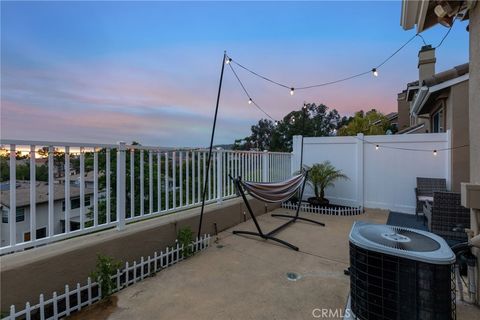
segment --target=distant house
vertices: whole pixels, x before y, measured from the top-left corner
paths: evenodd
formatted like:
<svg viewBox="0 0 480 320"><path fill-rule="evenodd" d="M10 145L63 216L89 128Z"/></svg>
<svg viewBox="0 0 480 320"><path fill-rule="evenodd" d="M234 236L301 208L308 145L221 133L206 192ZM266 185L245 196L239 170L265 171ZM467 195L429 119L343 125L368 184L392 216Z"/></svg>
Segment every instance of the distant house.
<svg viewBox="0 0 480 320"><path fill-rule="evenodd" d="M396 130L398 130L398 114L397 112L393 112L386 115L385 116L387 119L388 123L390 127ZM373 125L380 125L382 122L382 120L378 120L374 122L373 121Z"/></svg>
<svg viewBox="0 0 480 320"><path fill-rule="evenodd" d="M469 181L469 149L460 147L469 144L469 104L468 95L469 67L468 63L460 65L448 70L435 74L435 49L428 45L422 47L419 53L418 67L419 71L419 80L407 84L407 88L398 94L398 122L399 130L398 134L429 133L445 132L450 129L452 147L457 149L452 150L452 191L460 191L460 182Z"/></svg>
<svg viewBox="0 0 480 320"><path fill-rule="evenodd" d="M17 235L16 239L17 243L31 240L30 227L30 181L17 181L16 196L16 231ZM48 233L48 182L36 182L36 239L45 237ZM65 229L65 186L57 181L54 185L54 234L62 233ZM9 239L9 228L8 223L10 208L10 200L9 196L10 190L7 188L2 188L0 192L0 210L2 219L1 228L1 246L8 245ZM80 204L80 187L72 183L70 189L70 204L71 208L70 215L70 229L75 230L79 228ZM85 212L88 212L93 205L93 188L85 188Z"/></svg>

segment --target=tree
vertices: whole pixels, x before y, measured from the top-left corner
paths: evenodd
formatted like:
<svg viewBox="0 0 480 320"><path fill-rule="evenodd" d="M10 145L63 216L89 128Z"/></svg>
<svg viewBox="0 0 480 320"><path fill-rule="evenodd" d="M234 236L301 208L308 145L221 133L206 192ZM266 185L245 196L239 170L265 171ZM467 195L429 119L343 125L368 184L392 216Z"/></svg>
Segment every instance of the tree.
<svg viewBox="0 0 480 320"><path fill-rule="evenodd" d="M251 130L252 134L248 137L241 139L235 140L233 148L235 150L252 150L252 149L261 151L266 150L270 148L271 144L272 135L275 130L275 124L271 120L265 119L260 119L258 124L251 126Z"/></svg>
<svg viewBox="0 0 480 320"><path fill-rule="evenodd" d="M308 103L303 106L300 110L292 111L285 116L276 126L273 121L266 119L262 119L255 125L251 127L251 135L242 139L235 140L234 149L239 150L265 150L283 152L288 152L292 150L292 136L297 135L312 136L310 137L332 135L337 128L348 121L347 117L341 118L335 109L329 111L327 106L322 104Z"/></svg>
<svg viewBox="0 0 480 320"><path fill-rule="evenodd" d="M308 175L308 179L309 183L313 186L315 195L317 199L316 204L328 204L329 202L325 197L325 189L330 186L333 187L336 180L341 179L349 179L341 170L337 169L328 161L325 161L319 164L315 164L311 167Z"/></svg>
<svg viewBox="0 0 480 320"><path fill-rule="evenodd" d="M354 117L345 125L340 128L337 134L343 136L348 136L357 135L358 133L362 133L366 135L381 135L385 134L390 127L390 123L385 115L373 109L365 113L362 111L356 112Z"/></svg>

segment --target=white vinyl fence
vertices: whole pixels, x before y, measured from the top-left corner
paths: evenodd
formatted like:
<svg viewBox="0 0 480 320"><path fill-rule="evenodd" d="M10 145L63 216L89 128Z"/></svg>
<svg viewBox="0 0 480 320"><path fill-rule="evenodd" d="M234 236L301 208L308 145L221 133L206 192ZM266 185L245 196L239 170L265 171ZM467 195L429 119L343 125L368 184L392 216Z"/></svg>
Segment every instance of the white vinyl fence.
<svg viewBox="0 0 480 320"><path fill-rule="evenodd" d="M53 319L59 319L75 312L100 300L102 295L100 285L89 277L85 286L78 283L75 288L70 288L66 284L64 292L60 294L53 292L51 298L45 298L44 294L39 294L39 302L33 305L27 302L24 309L16 311L14 304L11 306L9 315L1 320L30 319L32 318L44 320ZM136 261L130 265L126 261L124 269L118 269L116 274L112 276L112 280L116 283L115 292L132 285L180 261L185 259L183 252L184 247L177 242L176 246L171 248L167 247L165 251L155 252L153 256L148 256L145 260L142 256L140 261ZM193 252L197 252L205 250L210 244L210 235L205 235L190 245Z"/></svg>
<svg viewBox="0 0 480 320"><path fill-rule="evenodd" d="M75 236L115 227L121 231L128 223L201 205L204 180L207 176L209 181L206 193L207 203L219 202L235 196L234 184L228 176L242 176L243 180L262 181L277 181L287 179L291 174L291 153L214 150L210 171L206 173L208 149L170 150L139 145L115 144L97 144L36 141L0 140L2 169L8 172L9 179L1 184L1 208L2 218L0 255ZM16 171L28 165L27 172Z"/></svg>
<svg viewBox="0 0 480 320"><path fill-rule="evenodd" d="M446 178L449 187L451 179L451 151L446 149L451 148L449 133L440 133L397 135L365 136L361 134L356 136L338 137L305 137L303 163L310 166L328 160L338 169L342 170L350 179L335 181L335 186L326 189L326 195L334 204L372 208L380 208L407 213L414 213L416 205L414 189L416 185L416 177ZM295 136L293 142L293 148L292 171L298 170L300 166L301 136ZM313 189L307 188L305 198L313 196Z"/></svg>

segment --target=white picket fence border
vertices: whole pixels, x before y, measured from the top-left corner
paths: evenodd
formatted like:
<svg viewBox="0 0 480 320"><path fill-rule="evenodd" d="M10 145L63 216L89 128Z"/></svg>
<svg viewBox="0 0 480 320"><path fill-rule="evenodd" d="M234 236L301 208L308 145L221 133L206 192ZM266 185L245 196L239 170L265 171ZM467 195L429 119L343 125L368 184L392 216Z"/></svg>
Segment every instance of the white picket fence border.
<svg viewBox="0 0 480 320"><path fill-rule="evenodd" d="M92 282L92 279L88 276L86 285L82 286L78 283L74 290L65 285L65 292L59 295L54 291L51 299L45 299L44 294L39 294L39 303L33 306L28 301L23 310L16 311L14 304L10 308L10 315L1 319L5 320L24 319L29 320L33 318L42 320L59 319L79 310L96 302L101 299L101 288L97 282ZM185 259L183 252L184 246L179 244L177 240L175 247L167 247L166 250L159 253L155 251L153 257L149 256L145 259L142 255L140 262L134 261L133 265L126 262L124 269L117 269L117 273L111 277L117 285L112 292L117 292L142 280L147 277L152 275L159 271L179 262ZM190 245L194 253L205 250L210 244L211 235L207 234L199 239L198 238Z"/></svg>
<svg viewBox="0 0 480 320"><path fill-rule="evenodd" d="M310 213L322 214L326 215L347 216L358 215L363 213L363 207L342 207L330 208L326 207L312 206L306 203L302 203L300 207L300 211ZM282 208L293 210L297 209L298 204L290 202L282 202Z"/></svg>

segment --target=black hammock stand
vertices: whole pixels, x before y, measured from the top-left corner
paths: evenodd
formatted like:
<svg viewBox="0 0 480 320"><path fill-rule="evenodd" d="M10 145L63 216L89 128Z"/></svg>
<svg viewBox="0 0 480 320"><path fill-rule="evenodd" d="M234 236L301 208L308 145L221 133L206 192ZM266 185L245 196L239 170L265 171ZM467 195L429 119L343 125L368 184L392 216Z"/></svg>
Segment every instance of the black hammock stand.
<svg viewBox="0 0 480 320"><path fill-rule="evenodd" d="M308 174L308 171L305 172L295 176L286 181L271 183L242 181L241 176L235 179L229 176L234 182L238 193L240 194L244 202L255 225L257 232L247 231L233 231L234 234L242 234L256 236L266 240L271 240L282 244L298 252L299 248L283 240L274 237L274 235L289 225L299 220L305 221L317 224L321 226L325 226L325 224L320 222L305 218L299 216L299 212ZM283 217L291 219L268 233L263 232L253 212L245 194L245 189L253 197L263 202L274 203L282 202L292 197L299 188L301 188L298 204L295 215L277 214L272 214L271 217Z"/></svg>
<svg viewBox="0 0 480 320"><path fill-rule="evenodd" d="M259 183L242 181L240 176L236 180L229 176L233 180L238 191L242 197L254 222L258 232L238 231L234 231L234 234L245 234L258 236L264 239L278 242L298 251L298 247L272 236L290 224L300 220L311 222L325 227L323 223L300 217L298 216L308 173L308 171L293 177L287 181L274 183ZM244 189L248 191L250 195L262 201L273 203L277 203L287 200L297 191L300 186L302 188L295 216L280 214L272 214L273 217L283 217L290 218L290 220L268 233L262 231L245 195ZM225 65L228 61L226 51L223 56L214 116L209 148L206 171L209 172L212 156L212 152L221 92ZM207 187L209 182L209 175L206 176L203 182L202 202L198 227L197 237L201 238L202 227L206 196ZM301 157L303 163L303 136L302 139L302 152Z"/></svg>

